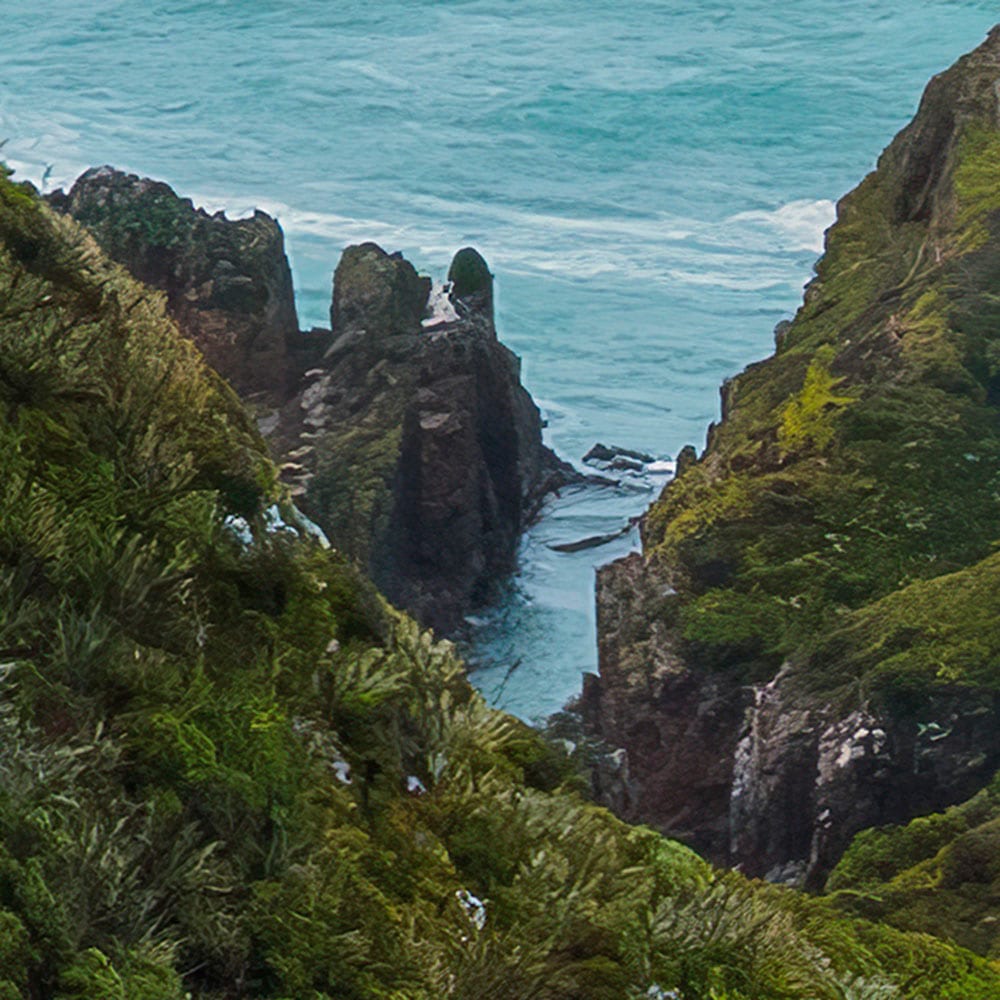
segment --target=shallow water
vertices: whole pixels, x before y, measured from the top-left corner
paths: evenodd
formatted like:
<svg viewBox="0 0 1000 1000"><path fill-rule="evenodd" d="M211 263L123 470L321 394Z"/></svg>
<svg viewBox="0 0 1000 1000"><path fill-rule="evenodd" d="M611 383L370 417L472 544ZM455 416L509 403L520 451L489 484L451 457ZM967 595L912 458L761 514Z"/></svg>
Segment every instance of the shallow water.
<svg viewBox="0 0 1000 1000"><path fill-rule="evenodd" d="M56 187L91 165L105 162L166 180L204 205L240 213L259 205L277 216L288 234L302 325L326 324L331 271L344 244L372 238L440 277L455 249L471 242L483 252L497 276L498 321L503 339L524 358L525 380L547 415L551 444L575 461L598 439L669 456L687 441L699 445L718 408L719 381L770 350L773 324L795 309L837 198L870 170L879 151L912 114L927 78L979 42L998 15L989 2L743 2L637 0L615 5L550 0L323 2L319 0L178 0L141 5L123 0L52 0L43 8L17 1L6 5L0 52L0 155L24 177ZM551 712L579 689L581 671L595 669L593 566L628 550L635 537L577 554L555 554L546 545L614 530L649 502L663 478L642 492L593 491L561 498L525 539L521 572L500 607L475 619L472 651L484 665L472 677L498 703L527 717Z"/></svg>

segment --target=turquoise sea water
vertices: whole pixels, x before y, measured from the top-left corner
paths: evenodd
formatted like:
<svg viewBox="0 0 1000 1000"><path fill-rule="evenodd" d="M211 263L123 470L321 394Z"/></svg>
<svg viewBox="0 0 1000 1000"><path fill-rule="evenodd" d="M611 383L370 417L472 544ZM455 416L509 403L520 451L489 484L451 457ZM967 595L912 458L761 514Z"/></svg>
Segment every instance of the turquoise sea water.
<svg viewBox="0 0 1000 1000"><path fill-rule="evenodd" d="M302 325L326 325L331 271L344 244L372 238L440 277L455 249L472 242L496 271L500 336L524 358L525 380L548 417L550 442L574 462L598 439L671 457L686 441L701 446L707 423L716 417L719 381L770 350L772 327L795 308L839 196L859 181L893 133L911 117L927 78L978 43L1000 15L995 3L953 0L747 1L741 4L639 0L612 5L554 0L459 0L155 2L52 0L43 7L16 0L5 4L0 59L0 155L23 176L52 189L93 164L107 163L166 180L201 204L240 214L258 205L276 215L287 232ZM594 566L628 550L635 537L574 555L556 555L546 545L613 530L647 505L663 476L641 478L624 490L593 490L561 497L525 539L521 570L500 606L475 618L472 628L473 679L498 703L529 718L552 711L580 689L580 672L596 667L592 586Z"/></svg>

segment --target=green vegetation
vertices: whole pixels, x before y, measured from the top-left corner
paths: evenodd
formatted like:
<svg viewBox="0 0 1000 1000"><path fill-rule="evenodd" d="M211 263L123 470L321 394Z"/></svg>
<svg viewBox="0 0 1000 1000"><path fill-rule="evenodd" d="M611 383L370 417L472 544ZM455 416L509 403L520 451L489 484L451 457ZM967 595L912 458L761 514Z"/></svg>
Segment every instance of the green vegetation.
<svg viewBox="0 0 1000 1000"><path fill-rule="evenodd" d="M985 997L997 994L1000 972L952 944L872 924L803 897L715 871L689 851L582 801L566 754L512 718L490 710L468 684L454 650L388 607L346 559L299 530L250 418L167 319L161 301L107 262L75 224L48 213L27 190L0 179L0 773L0 996L7 1000L179 1000L184 997L392 1000L668 997L758 1000L794 998Z"/></svg>
<svg viewBox="0 0 1000 1000"><path fill-rule="evenodd" d="M457 298L463 298L476 293L491 293L493 277L484 259L474 248L466 247L459 250L455 255L450 266L447 279L452 285L452 295Z"/></svg>
<svg viewBox="0 0 1000 1000"><path fill-rule="evenodd" d="M140 201L133 205L124 200L117 207L117 224L109 227L106 206L97 204L89 205L79 220L85 226L101 233L102 244L114 259L142 260L148 253L147 248L180 250L190 235L193 226L189 214L190 204L178 200L165 184L148 184Z"/></svg>
<svg viewBox="0 0 1000 1000"><path fill-rule="evenodd" d="M916 818L907 824L863 831L856 838L827 881L827 890L837 909L891 924L904 930L925 932L953 941L994 960L1000 960L1000 921L997 916L1000 905L1000 778L969 801L938 814Z"/></svg>
<svg viewBox="0 0 1000 1000"><path fill-rule="evenodd" d="M967 569L926 581L917 581L857 611L844 616L842 625L824 637L806 668L839 678L864 680L863 690L870 697L907 689L930 690L936 687L968 686L990 691L1000 687L1000 623L995 612L1000 603L1000 556L993 555Z"/></svg>
<svg viewBox="0 0 1000 1000"><path fill-rule="evenodd" d="M668 566L679 597L671 611L693 663L753 680L771 677L784 658L824 666L825 686L848 685L866 697L885 675L905 672L918 689L951 683L997 686L999 665L993 641L997 562L991 558L1000 521L1000 351L996 340L1000 311L994 289L1000 274L1000 132L985 106L981 116L969 112L953 145L930 152L909 147L928 140L903 134L883 155L878 170L842 201L807 298L773 358L752 366L726 386L726 418L714 429L706 454L668 489L648 515L644 539L647 552ZM927 169L937 178L937 188L923 190L907 173Z"/></svg>
<svg viewBox="0 0 1000 1000"><path fill-rule="evenodd" d="M964 131L960 145L954 184L958 207L958 222L962 229L961 237L965 247L975 248L988 242L989 231L983 220L1000 209L1000 133L984 124L974 123Z"/></svg>
<svg viewBox="0 0 1000 1000"><path fill-rule="evenodd" d="M393 503L393 479L396 473L402 433L402 408L398 397L390 394L369 422L334 434L324 434L321 439L321 458L310 491L310 504L321 514L331 536L337 539L345 552L366 566L370 563L372 540L383 537L388 529Z"/></svg>
<svg viewBox="0 0 1000 1000"><path fill-rule="evenodd" d="M877 808L892 816L970 794L996 767L997 742L990 730L1000 680L1000 296L1000 135L995 112L996 48L969 57L929 87L917 119L884 153L876 170L842 201L816 276L773 357L751 366L723 387L723 421L712 428L705 453L665 490L643 525L653 581L669 581L672 597L658 613L669 651L690 670L716 674L734 684L778 681L786 705L829 723L860 709L891 734L890 769L913 757L913 784L895 796L885 772L871 774ZM836 866L817 905L827 914L847 914L908 935L906 949L946 941L1000 962L1000 787L995 780L967 803L896 826L861 831ZM926 764L934 747L955 766L956 789ZM940 996L986 996L956 973ZM927 973L938 961L928 952L902 961ZM888 937L865 943L876 958ZM937 742L962 731L951 745Z"/></svg>
<svg viewBox="0 0 1000 1000"><path fill-rule="evenodd" d="M833 357L833 351L826 347L817 352L806 373L801 391L793 396L781 409L781 421L778 431L778 444L786 454L799 449L814 449L821 452L833 439L835 430L834 418L839 410L853 401L853 396L839 395L834 391L841 380L831 375L825 365Z"/></svg>

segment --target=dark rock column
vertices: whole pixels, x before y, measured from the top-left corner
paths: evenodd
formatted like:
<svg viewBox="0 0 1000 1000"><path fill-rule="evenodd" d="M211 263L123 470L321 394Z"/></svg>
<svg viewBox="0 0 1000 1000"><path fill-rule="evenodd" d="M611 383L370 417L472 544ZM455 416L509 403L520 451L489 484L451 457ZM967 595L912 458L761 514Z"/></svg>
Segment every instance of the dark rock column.
<svg viewBox="0 0 1000 1000"><path fill-rule="evenodd" d="M541 442L541 414L520 382L520 361L497 340L492 311L492 276L480 255L469 248L458 253L450 271L455 319L436 322L430 330L421 325L432 284L400 256L368 243L347 248L335 272L332 308L333 343L323 362L323 373L286 412L281 433L289 432L305 406L312 428L295 443L290 434L282 447L288 452L305 456L294 473L302 485L301 501L308 513L341 545L363 562L389 598L439 630L452 631L468 609L488 599L499 580L513 569L520 532L536 512L545 493L573 475Z"/></svg>

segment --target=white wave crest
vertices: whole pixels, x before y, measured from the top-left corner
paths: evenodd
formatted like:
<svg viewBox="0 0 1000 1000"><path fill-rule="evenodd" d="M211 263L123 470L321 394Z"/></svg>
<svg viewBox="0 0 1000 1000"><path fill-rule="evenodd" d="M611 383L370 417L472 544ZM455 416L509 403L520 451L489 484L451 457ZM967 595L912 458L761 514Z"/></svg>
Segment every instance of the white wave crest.
<svg viewBox="0 0 1000 1000"><path fill-rule="evenodd" d="M833 223L835 216L835 202L826 199L815 201L804 199L791 202L771 211L757 210L739 213L730 217L726 223L741 228L746 227L763 229L766 235L777 237L778 243L777 249L792 251L807 250L822 253L824 232Z"/></svg>

